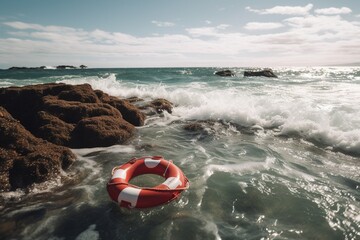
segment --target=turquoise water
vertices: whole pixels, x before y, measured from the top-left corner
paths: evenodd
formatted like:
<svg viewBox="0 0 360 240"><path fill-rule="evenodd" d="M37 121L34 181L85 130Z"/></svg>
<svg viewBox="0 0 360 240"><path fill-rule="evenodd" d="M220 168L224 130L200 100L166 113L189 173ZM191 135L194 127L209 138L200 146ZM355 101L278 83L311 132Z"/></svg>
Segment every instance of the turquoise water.
<svg viewBox="0 0 360 240"><path fill-rule="evenodd" d="M144 99L166 98L175 104L172 114L165 113L147 118L145 126L138 128L136 136L126 145L117 145L106 148L74 149L79 159L69 171L51 182L37 185L28 193L20 191L0 194L0 230L5 239L228 239L356 239L360 237L360 67L319 67L315 68L275 68L278 79L242 77L244 68L234 68L236 77L223 78L214 75L216 68L105 69L63 70L0 71L0 87L17 86L50 82L62 82L70 84L90 83L94 89L99 89L118 97L128 97L137 96ZM148 155L161 155L181 168L190 181L190 189L182 193L181 198L164 206L144 210L121 209L109 199L105 188L112 168L133 158ZM160 179L150 177L136 180L140 185L156 185ZM199 122L204 129L193 132L185 130L186 124Z"/></svg>

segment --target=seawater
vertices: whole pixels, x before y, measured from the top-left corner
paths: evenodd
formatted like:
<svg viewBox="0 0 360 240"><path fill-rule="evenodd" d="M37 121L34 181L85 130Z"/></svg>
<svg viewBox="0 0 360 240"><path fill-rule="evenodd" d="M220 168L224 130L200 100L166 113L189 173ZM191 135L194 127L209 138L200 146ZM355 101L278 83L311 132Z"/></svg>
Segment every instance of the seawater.
<svg viewBox="0 0 360 240"><path fill-rule="evenodd" d="M144 126L137 128L136 136L126 145L116 145L105 148L73 149L79 158L71 169L52 181L34 186L29 192L18 191L0 194L0 233L6 239L360 239L360 67L284 68L273 69L280 78L243 77L244 68L231 68L237 76L225 78L213 75L218 68L178 68L50 70L0 71L0 87L19 86L42 83L57 82L72 84L86 83L109 94L123 98L136 96L146 100L157 98L166 98L174 104L173 112L148 117ZM190 180L190 189L182 193L179 199L166 205L144 210L122 209L109 200L105 187L113 167L120 165L132 158L151 155L161 155L178 165ZM185 125L194 122L202 124L203 130L191 132L184 129ZM136 182L149 186L158 184L159 179L150 177Z"/></svg>

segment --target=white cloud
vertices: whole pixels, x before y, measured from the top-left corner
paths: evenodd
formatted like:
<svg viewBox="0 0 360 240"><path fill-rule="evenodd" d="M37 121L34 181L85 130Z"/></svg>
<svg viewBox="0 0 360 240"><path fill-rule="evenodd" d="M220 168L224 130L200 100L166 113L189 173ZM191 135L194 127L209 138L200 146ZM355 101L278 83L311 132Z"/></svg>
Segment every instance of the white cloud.
<svg viewBox="0 0 360 240"><path fill-rule="evenodd" d="M53 32L80 32L83 30L81 29L76 29L68 27L58 26L51 26L53 25L45 26L37 24L27 23L16 21L13 22L4 22L3 24L11 27L16 29L23 30L35 30Z"/></svg>
<svg viewBox="0 0 360 240"><path fill-rule="evenodd" d="M276 6L272 8L266 9L254 9L250 7L249 6L245 8L246 10L260 14L272 14L291 15L305 15L309 14L309 11L313 8L313 4L309 4L303 7L301 6Z"/></svg>
<svg viewBox="0 0 360 240"><path fill-rule="evenodd" d="M223 30L229 27L230 25L225 24L221 24L215 27L209 27L191 28L187 28L186 30L190 35L195 37L204 36L216 36L221 35L220 30Z"/></svg>
<svg viewBox="0 0 360 240"><path fill-rule="evenodd" d="M227 24L221 24L215 27L218 29L219 29L223 30L231 26Z"/></svg>
<svg viewBox="0 0 360 240"><path fill-rule="evenodd" d="M186 31L192 36L198 37L199 36L214 36L218 35L218 30L216 28L212 27L202 27L200 28L187 28Z"/></svg>
<svg viewBox="0 0 360 240"><path fill-rule="evenodd" d="M288 17L280 23L272 22L267 23L251 22L246 25L248 30L268 30L278 28L276 33L271 32L251 34L246 31L230 31L229 25L223 24L211 27L204 23L205 27L185 29L185 34L162 34L139 37L121 32L111 32L98 29L87 31L81 29L58 26L50 26L21 22L6 22L8 37L0 37L0 66L22 65L26 66L55 65L62 63L77 65L83 64L96 67L159 66L200 66L239 65L300 65L315 65L331 63L335 61L352 62L360 58L360 38L360 21L349 21L338 15L307 15L303 16Z"/></svg>
<svg viewBox="0 0 360 240"><path fill-rule="evenodd" d="M317 9L316 8L315 13L320 14L329 15L344 14L348 14L352 12L352 10L351 9L346 7L338 8L330 7L332 8L327 8Z"/></svg>
<svg viewBox="0 0 360 240"><path fill-rule="evenodd" d="M39 30L43 30L44 28L44 27L38 24L32 24L21 22L15 21L17 22L4 22L3 24L11 27L16 29L23 30L30 29Z"/></svg>
<svg viewBox="0 0 360 240"><path fill-rule="evenodd" d="M277 29L283 27L284 25L280 23L272 22L248 22L244 27L245 29L250 30L268 30Z"/></svg>
<svg viewBox="0 0 360 240"><path fill-rule="evenodd" d="M152 23L159 27L171 27L176 25L172 22L168 22L160 21L153 20Z"/></svg>
<svg viewBox="0 0 360 240"><path fill-rule="evenodd" d="M300 17L296 17L285 19L284 22L295 29L303 31L307 36L313 35L317 34L324 35L324 33L329 32L336 33L338 37L345 38L357 38L356 35L359 36L360 34L360 27L359 22L351 22L344 19L340 15L330 16L322 15L316 16L310 15L312 16Z"/></svg>

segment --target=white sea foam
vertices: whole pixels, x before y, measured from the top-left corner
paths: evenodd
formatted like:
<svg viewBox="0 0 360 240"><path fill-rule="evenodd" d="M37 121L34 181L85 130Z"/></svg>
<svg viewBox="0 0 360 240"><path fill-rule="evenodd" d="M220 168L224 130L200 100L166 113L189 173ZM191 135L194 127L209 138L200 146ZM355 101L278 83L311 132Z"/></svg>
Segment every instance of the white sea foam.
<svg viewBox="0 0 360 240"><path fill-rule="evenodd" d="M1 81L0 84L0 88L3 87L7 87L11 85L14 85L14 83L6 81Z"/></svg>
<svg viewBox="0 0 360 240"><path fill-rule="evenodd" d="M166 98L175 104L172 116L162 120L164 124L168 124L175 120L181 119L188 120L222 120L235 123L241 126L250 128L256 126L258 130L262 128L279 129L282 136L294 135L320 145L356 155L360 155L360 85L352 84L348 82L333 82L333 79L345 79L351 74L357 74L358 68L290 68L285 71L283 76L275 84L268 80L253 80L243 87L243 80L236 82L231 81L231 87L223 87L225 79L213 86L201 81L196 81L188 83L180 83L175 86L152 82L145 84L117 80L115 73L102 77L71 78L60 81L71 84L90 83L92 87L116 96L126 97L137 96L144 99L159 98ZM324 81L328 76L336 74L328 81ZM297 84L287 84L293 81ZM297 77L291 77L293 73Z"/></svg>
<svg viewBox="0 0 360 240"><path fill-rule="evenodd" d="M45 66L45 69L50 70L55 70L57 68L53 66Z"/></svg>
<svg viewBox="0 0 360 240"><path fill-rule="evenodd" d="M109 147L85 148L79 149L72 149L75 153L81 156L84 156L91 153L96 152L115 153L133 153L136 151L134 146L130 145L113 145Z"/></svg>
<svg viewBox="0 0 360 240"><path fill-rule="evenodd" d="M71 77L67 78L57 81L59 83L73 84L74 85L79 84L83 84L87 83L91 85L94 89L101 90L115 96L119 96L119 91L122 87L122 86L121 82L117 81L116 80L116 75L113 73L111 73L106 76L102 77L93 76L87 77L80 77L82 78L77 77L73 78Z"/></svg>
<svg viewBox="0 0 360 240"><path fill-rule="evenodd" d="M205 172L206 177L210 177L214 172L225 172L238 174L245 173L251 173L258 172L262 170L266 170L271 168L271 167L275 162L275 158L271 157L266 157L265 161L263 162L245 162L237 164L223 164L221 165L211 164L206 167L206 174Z"/></svg>

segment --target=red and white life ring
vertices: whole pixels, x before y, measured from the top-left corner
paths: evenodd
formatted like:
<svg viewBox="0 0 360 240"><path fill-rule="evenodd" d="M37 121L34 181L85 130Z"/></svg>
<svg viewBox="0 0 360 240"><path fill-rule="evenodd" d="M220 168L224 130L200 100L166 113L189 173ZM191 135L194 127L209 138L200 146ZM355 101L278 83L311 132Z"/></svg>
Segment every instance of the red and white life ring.
<svg viewBox="0 0 360 240"><path fill-rule="evenodd" d="M189 182L188 180L181 170L170 161L165 160L162 156L153 156L151 157L147 157L135 158L119 167L115 167L112 172L112 176L107 185L107 190L110 197L113 201L118 202L120 206L128 208L144 208L153 207L170 202L180 196L181 192L189 187ZM130 179L143 174L155 174L164 177L166 180L159 185L151 188L142 188L129 184Z"/></svg>

